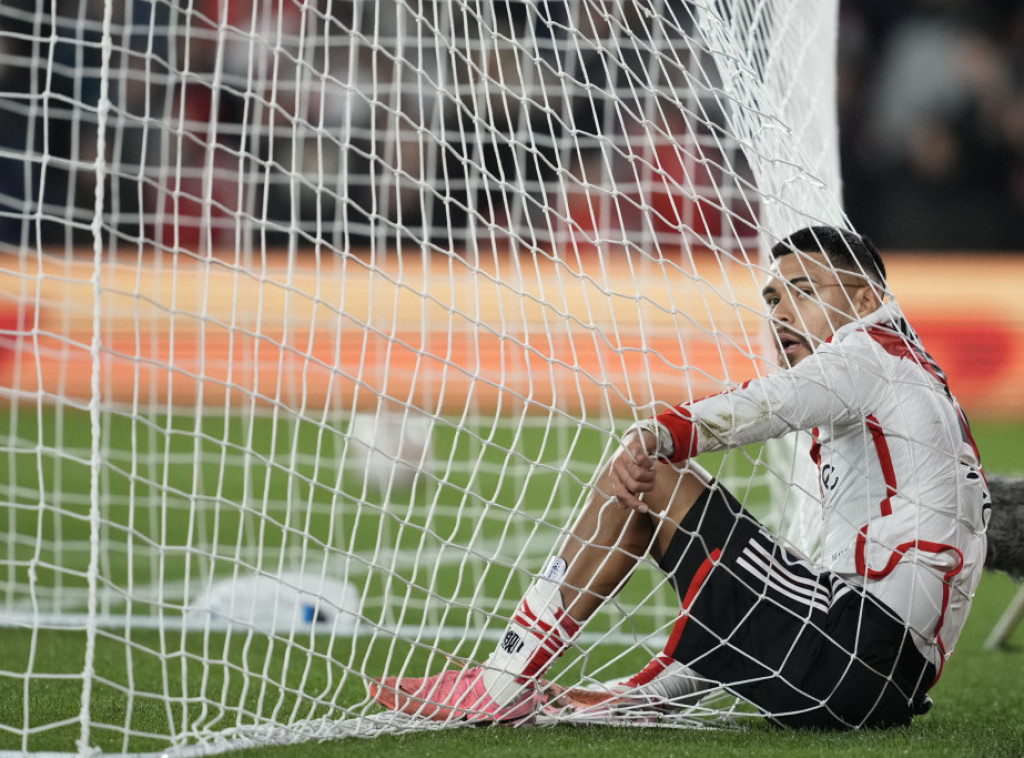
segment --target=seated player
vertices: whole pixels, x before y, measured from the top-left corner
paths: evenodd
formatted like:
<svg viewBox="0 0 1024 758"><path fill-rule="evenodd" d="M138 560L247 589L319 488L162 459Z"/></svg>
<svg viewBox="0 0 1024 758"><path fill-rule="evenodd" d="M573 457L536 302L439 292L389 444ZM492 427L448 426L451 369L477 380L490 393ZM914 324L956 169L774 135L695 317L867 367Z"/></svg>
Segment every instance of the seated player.
<svg viewBox="0 0 1024 758"><path fill-rule="evenodd" d="M830 226L800 230L772 248L772 267L763 294L782 370L724 393L677 406L631 428L593 486L593 494L558 555L552 557L523 598L501 641L483 665L422 678L388 678L371 684L371 695L387 708L432 719L514 723L529 720L543 707L592 704L608 697L669 707L709 686L725 687L780 725L833 729L903 725L931 705L926 693L936 681L962 630L984 562L989 494L967 423L942 374L887 294L884 264L871 242L857 235ZM672 579L683 608L664 649L644 670L601 693L546 688L540 678L604 601L615 594L647 552ZM814 441L810 453L819 473L823 543L816 563L785 548L716 481L692 461L700 454L782 436L795 430L810 430Z"/></svg>

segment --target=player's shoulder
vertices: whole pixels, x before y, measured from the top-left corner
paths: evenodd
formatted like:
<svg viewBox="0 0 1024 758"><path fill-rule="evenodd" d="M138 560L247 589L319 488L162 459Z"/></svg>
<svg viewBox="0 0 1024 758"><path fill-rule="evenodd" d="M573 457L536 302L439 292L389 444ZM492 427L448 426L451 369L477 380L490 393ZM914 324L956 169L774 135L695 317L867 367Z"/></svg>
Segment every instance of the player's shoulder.
<svg viewBox="0 0 1024 758"><path fill-rule="evenodd" d="M867 386L875 386L881 381L891 382L901 377L909 380L917 375L923 365L929 364L929 360L910 331L904 332L898 324L879 319L852 322L836 330L831 340L815 352L823 370L833 373L849 375L857 383Z"/></svg>
<svg viewBox="0 0 1024 758"><path fill-rule="evenodd" d="M873 354L890 356L900 359L919 359L924 352L918 337L900 310L893 304L886 304L864 318L845 325L836 330L832 342L841 349L867 351Z"/></svg>
<svg viewBox="0 0 1024 758"><path fill-rule="evenodd" d="M844 338L843 342L848 349L860 350L881 356L890 356L898 358L910 357L913 351L912 345L904 335L887 325L873 324L866 324L852 331Z"/></svg>
<svg viewBox="0 0 1024 758"><path fill-rule="evenodd" d="M818 351L824 356L831 355L852 357L856 355L859 359L875 361L896 353L898 338L883 326L855 322L838 329L832 336Z"/></svg>
<svg viewBox="0 0 1024 758"><path fill-rule="evenodd" d="M846 325L851 327L837 344L853 360L849 361L887 378L898 381L900 377L918 386L922 374L926 374L944 388L946 383L944 373L925 349L920 339L905 318L897 311L880 311L881 316L892 315L891 320L879 319Z"/></svg>

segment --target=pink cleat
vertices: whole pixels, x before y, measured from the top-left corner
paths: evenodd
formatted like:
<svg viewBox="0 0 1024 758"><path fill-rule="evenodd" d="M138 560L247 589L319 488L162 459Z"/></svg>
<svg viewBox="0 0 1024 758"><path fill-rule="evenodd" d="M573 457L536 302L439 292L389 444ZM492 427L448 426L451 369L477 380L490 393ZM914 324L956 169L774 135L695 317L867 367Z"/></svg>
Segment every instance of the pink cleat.
<svg viewBox="0 0 1024 758"><path fill-rule="evenodd" d="M530 685L509 705L501 705L493 700L484 687L481 666L466 669L448 670L427 678L410 678L388 677L381 680L371 680L369 687L370 696L385 708L405 714L437 721L466 721L483 724L496 723L519 725L533 721L541 705L542 695Z"/></svg>

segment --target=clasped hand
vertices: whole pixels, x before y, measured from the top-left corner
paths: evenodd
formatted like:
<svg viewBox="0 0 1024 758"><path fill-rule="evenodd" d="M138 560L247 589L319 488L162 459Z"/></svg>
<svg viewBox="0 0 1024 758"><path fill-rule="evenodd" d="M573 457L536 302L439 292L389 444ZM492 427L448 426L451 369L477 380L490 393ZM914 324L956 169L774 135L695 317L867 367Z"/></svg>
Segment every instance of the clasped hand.
<svg viewBox="0 0 1024 758"><path fill-rule="evenodd" d="M621 448L616 452L607 469L607 480L604 489L607 495L614 499L622 506L631 508L640 513L648 513L648 506L643 501L643 496L654 488L656 476L656 460L651 456L657 447L657 436L648 430L633 429L622 440Z"/></svg>

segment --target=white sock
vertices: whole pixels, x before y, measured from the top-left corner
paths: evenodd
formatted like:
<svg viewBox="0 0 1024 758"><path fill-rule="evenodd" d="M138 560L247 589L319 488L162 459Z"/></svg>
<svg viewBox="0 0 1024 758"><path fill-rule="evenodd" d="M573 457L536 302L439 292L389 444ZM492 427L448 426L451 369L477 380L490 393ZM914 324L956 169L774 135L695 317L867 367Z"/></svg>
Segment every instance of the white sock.
<svg viewBox="0 0 1024 758"><path fill-rule="evenodd" d="M484 664L483 683L489 695L500 705L507 705L520 695L529 681L539 676L559 657L579 631L579 625L564 612L559 588L567 570L566 562L559 556L549 558L541 575L536 579L523 598L497 647Z"/></svg>

